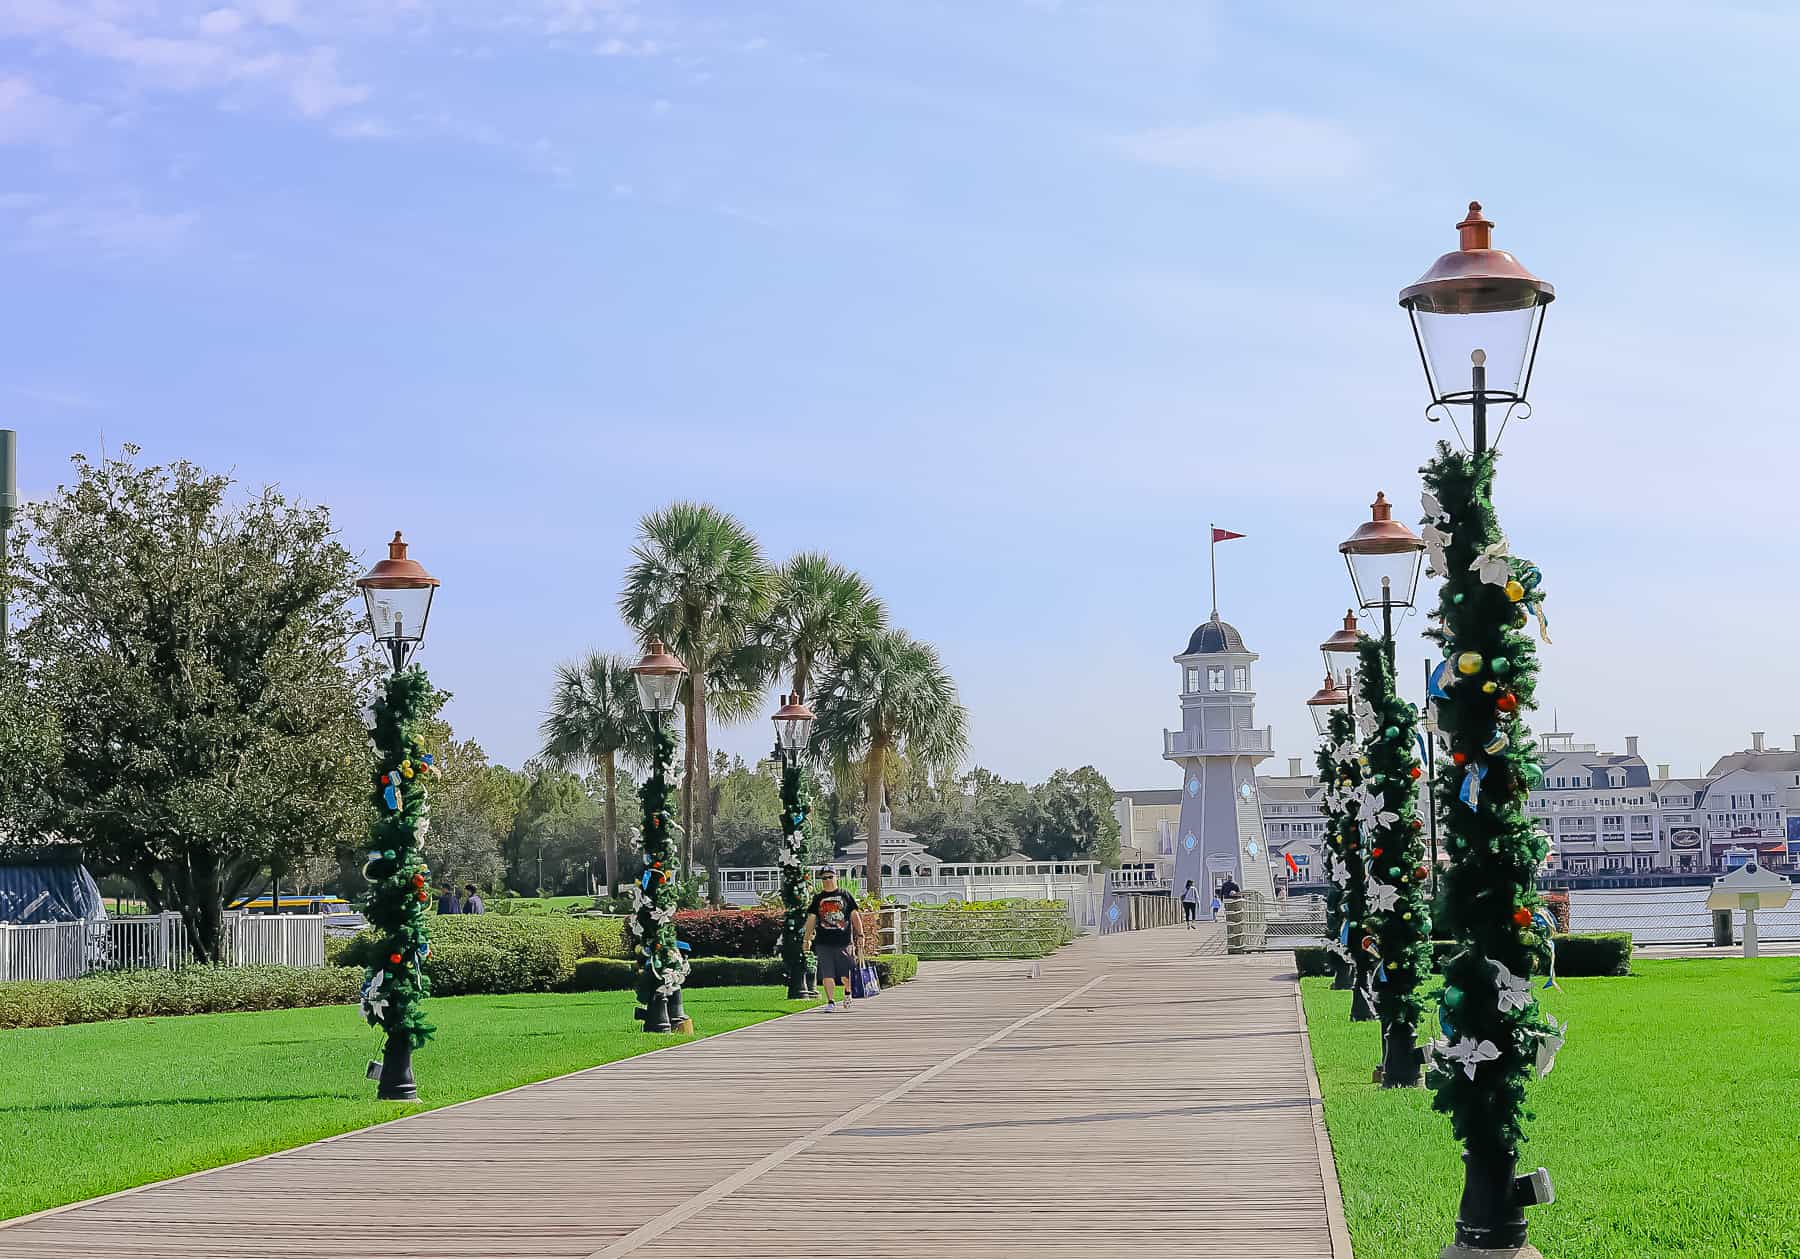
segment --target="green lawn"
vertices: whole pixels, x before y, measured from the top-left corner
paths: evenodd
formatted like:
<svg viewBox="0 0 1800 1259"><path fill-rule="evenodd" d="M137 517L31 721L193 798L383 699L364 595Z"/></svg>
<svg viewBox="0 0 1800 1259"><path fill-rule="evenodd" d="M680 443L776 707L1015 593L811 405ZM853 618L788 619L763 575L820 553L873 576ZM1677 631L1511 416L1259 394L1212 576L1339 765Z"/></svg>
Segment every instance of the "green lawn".
<svg viewBox="0 0 1800 1259"><path fill-rule="evenodd" d="M428 1008L438 1036L414 1057L422 1104L380 1103L362 1072L380 1045L353 1007L124 1020L60 1028L0 1031L0 1219L269 1152L695 1038L651 1035L632 1030L632 993L466 997L433 1000ZM690 990L685 1004L703 1036L745 1026L801 1007L776 986Z"/></svg>
<svg viewBox="0 0 1800 1259"><path fill-rule="evenodd" d="M1800 1251L1800 1153L1794 1107L1800 1092L1800 958L1635 961L1632 977L1562 980L1563 990L1538 993L1550 1014L1570 1021L1569 1038L1550 1077L1534 1084L1522 1170L1542 1164L1552 1173L1558 1201L1528 1210L1533 1241L1549 1259L1791 1258ZM1348 1023L1349 993L1332 992L1326 979L1302 982L1309 1028L1350 1229L1358 1259L1428 1259L1450 1242L1461 1183L1460 1156L1446 1117L1431 1110L1428 1091L1383 1091L1369 1082L1378 1054L1378 1025Z"/></svg>

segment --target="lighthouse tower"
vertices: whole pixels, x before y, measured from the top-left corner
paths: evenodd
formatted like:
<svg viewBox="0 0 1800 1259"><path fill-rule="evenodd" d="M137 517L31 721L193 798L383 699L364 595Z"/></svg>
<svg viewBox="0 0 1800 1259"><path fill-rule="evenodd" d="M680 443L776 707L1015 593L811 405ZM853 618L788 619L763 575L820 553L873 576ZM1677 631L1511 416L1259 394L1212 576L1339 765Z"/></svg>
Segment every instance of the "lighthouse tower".
<svg viewBox="0 0 1800 1259"><path fill-rule="evenodd" d="M1172 889L1178 897L1190 878L1201 891L1203 906L1228 873L1245 892L1256 891L1273 900L1274 892L1256 783L1256 766L1272 754L1272 729L1254 727L1253 663L1260 657L1247 649L1237 629L1221 620L1216 610L1193 633L1185 651L1173 658L1181 670L1181 729L1164 731L1164 757L1180 766L1183 774Z"/></svg>

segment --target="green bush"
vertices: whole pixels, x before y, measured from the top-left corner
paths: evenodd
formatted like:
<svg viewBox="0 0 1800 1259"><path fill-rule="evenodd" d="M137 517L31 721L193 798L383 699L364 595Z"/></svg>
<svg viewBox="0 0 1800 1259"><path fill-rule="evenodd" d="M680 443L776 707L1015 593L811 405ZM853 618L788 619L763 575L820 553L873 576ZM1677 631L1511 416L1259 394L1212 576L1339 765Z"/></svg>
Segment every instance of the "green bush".
<svg viewBox="0 0 1800 1259"><path fill-rule="evenodd" d="M1556 947L1556 974L1560 978L1630 975L1632 940L1630 933L1606 933L1602 934L1559 935L1553 937ZM1323 977L1332 975L1328 950L1321 946L1305 946L1294 949L1300 977ZM1444 963L1462 947L1456 941L1434 940L1432 946L1434 972L1441 973Z"/></svg>
<svg viewBox="0 0 1800 1259"><path fill-rule="evenodd" d="M303 968L275 966L231 967L193 966L176 971L140 970L99 973L72 980L0 983L0 1029L56 1026L123 1018L281 1009L346 1003L356 999L362 979L361 970L347 967Z"/></svg>
<svg viewBox="0 0 1800 1259"><path fill-rule="evenodd" d="M906 982L916 977L920 959L915 955L907 954L880 955L872 959L877 969L879 981L884 988Z"/></svg>
<svg viewBox="0 0 1800 1259"><path fill-rule="evenodd" d="M921 959L946 958L1033 958L1045 956L1073 940L1078 933L1069 918L1068 907L1060 900L1004 900L965 903L955 902L940 906L914 905L908 909L908 933L912 953Z"/></svg>
<svg viewBox="0 0 1800 1259"><path fill-rule="evenodd" d="M570 917L555 914L526 914L514 916L482 915L435 917L431 923L431 954L424 967L437 996L553 990L563 987L573 977L575 961L583 957L627 957L622 918ZM366 967L378 956L380 940L372 930L364 930L343 945L334 945L335 960L342 964Z"/></svg>
<svg viewBox="0 0 1800 1259"><path fill-rule="evenodd" d="M1612 976L1629 976L1633 939L1630 933L1601 933L1574 935L1557 935L1553 937L1556 947L1555 964L1558 977Z"/></svg>
<svg viewBox="0 0 1800 1259"><path fill-rule="evenodd" d="M628 961L612 958L590 958L578 959L567 990L574 992L612 991L632 989L636 983L636 966Z"/></svg>

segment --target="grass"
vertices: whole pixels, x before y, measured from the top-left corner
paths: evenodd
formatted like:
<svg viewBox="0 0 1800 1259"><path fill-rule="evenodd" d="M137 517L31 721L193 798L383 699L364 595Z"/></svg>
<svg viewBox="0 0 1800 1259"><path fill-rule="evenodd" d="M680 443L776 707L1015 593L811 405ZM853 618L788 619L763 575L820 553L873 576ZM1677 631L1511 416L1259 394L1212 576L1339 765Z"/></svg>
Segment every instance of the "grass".
<svg viewBox="0 0 1800 1259"><path fill-rule="evenodd" d="M0 1218L7 1218L169 1177L232 1162L700 1037L657 1036L632 1030L633 995L625 991L587 994L529 994L438 999L428 1006L438 1035L414 1057L422 1104L379 1102L363 1072L379 1041L352 1007L123 1020L77 1026L0 1032ZM690 990L684 998L702 1036L743 1027L801 1007L776 986Z"/></svg>
<svg viewBox="0 0 1800 1259"><path fill-rule="evenodd" d="M1800 1251L1800 1150L1794 1139L1793 1101L1800 1083L1800 958L1635 961L1631 977L1562 980L1563 990L1538 992L1549 1013L1571 1024L1553 1074L1533 1086L1521 1171L1542 1164L1553 1176L1558 1201L1527 1210L1533 1242L1551 1259L1713 1259L1789 1259ZM1349 995L1311 978L1302 984L1309 1030L1355 1253L1372 1259L1428 1259L1449 1243L1461 1187L1460 1151L1446 1117L1431 1110L1429 1091L1383 1091L1369 1082L1378 1054L1378 1025L1348 1023Z"/></svg>

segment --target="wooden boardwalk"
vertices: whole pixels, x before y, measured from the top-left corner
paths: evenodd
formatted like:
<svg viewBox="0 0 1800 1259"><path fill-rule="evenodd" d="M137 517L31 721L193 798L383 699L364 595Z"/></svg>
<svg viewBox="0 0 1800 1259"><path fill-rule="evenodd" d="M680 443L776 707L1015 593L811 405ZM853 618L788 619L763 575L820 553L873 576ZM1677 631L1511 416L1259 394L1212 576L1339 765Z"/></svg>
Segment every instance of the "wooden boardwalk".
<svg viewBox="0 0 1800 1259"><path fill-rule="evenodd" d="M1239 1259L1349 1259L1288 955L1218 958L1210 933L1164 929L1084 940L1045 962L1034 980L1028 963L945 963L850 1014L806 1013L263 1158L0 1226L0 1259L75 1255L316 1258L566 1256L572 1259L741 1259L846 1253L859 1259L1223 1255Z"/></svg>

